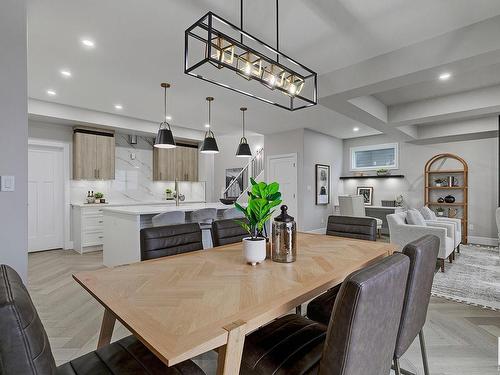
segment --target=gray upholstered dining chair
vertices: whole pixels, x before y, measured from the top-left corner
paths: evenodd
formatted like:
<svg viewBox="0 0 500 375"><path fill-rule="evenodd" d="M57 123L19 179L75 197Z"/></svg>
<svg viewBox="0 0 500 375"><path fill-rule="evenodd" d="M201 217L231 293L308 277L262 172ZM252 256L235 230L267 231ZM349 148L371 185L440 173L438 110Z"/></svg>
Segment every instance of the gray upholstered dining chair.
<svg viewBox="0 0 500 375"><path fill-rule="evenodd" d="M349 275L342 285L328 327L297 314L287 315L278 319L247 336L244 345L240 374L271 374L280 373L332 375L355 374L389 374L400 322L410 260L404 254L394 254Z"/></svg>
<svg viewBox="0 0 500 375"><path fill-rule="evenodd" d="M433 280L439 248L439 238L433 235L426 235L408 244L403 248L402 253L410 257L410 266L400 326L394 353L394 367L396 375L410 373L400 369L399 360L418 335L420 344L425 375L429 375L428 365L423 334L423 327L425 323L427 311L430 299ZM307 316L311 319L328 325L340 287L338 286L321 295L310 302L307 309Z"/></svg>
<svg viewBox="0 0 500 375"><path fill-rule="evenodd" d="M198 223L202 231L203 242L204 248L209 248L213 247L211 231L212 231L212 224L217 218L217 209L213 208L204 208L191 212L190 218L190 222L194 223Z"/></svg>
<svg viewBox="0 0 500 375"><path fill-rule="evenodd" d="M244 215L241 211L236 208L231 208L226 210L225 210L222 215L223 220L224 219L228 219L243 218L244 216Z"/></svg>
<svg viewBox="0 0 500 375"><path fill-rule="evenodd" d="M249 237L249 233L244 229L241 226L238 222L233 219L228 219L226 220L218 220L213 223L212 228L212 241L214 247L241 242L244 237ZM248 223L248 220L246 218L238 219L244 221Z"/></svg>
<svg viewBox="0 0 500 375"><path fill-rule="evenodd" d="M342 216L333 215L328 217L328 220L326 232L327 235L345 237L365 240L376 241L377 231L377 223L374 218L364 217Z"/></svg>
<svg viewBox="0 0 500 375"><path fill-rule="evenodd" d="M354 196L338 196L339 201L339 205L340 215L343 216L366 217L364 197L360 195ZM379 235L383 224L382 220L378 218L373 218L377 223L377 231Z"/></svg>
<svg viewBox="0 0 500 375"><path fill-rule="evenodd" d="M152 374L179 375L204 375L203 371L192 361L186 361L172 367L168 367L134 336L129 336L72 360L56 368L56 366L47 335L27 290L18 274L11 267L0 264L0 373L7 374L37 375L41 374L56 375L134 374L141 375Z"/></svg>
<svg viewBox="0 0 500 375"><path fill-rule="evenodd" d="M152 223L154 227L163 226L167 225L184 224L185 222L185 216L186 216L184 211L172 211L170 212L164 212L154 216L152 219Z"/></svg>
<svg viewBox="0 0 500 375"><path fill-rule="evenodd" d="M146 260L159 258L203 249L202 237L200 227L195 223L190 223L186 224L182 224L148 228L144 228L140 230L141 261Z"/></svg>

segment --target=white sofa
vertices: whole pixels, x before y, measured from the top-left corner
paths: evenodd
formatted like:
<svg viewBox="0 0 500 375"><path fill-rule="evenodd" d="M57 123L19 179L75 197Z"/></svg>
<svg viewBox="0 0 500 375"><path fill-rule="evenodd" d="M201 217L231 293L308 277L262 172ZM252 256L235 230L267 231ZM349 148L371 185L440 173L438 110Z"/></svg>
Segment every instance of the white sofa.
<svg viewBox="0 0 500 375"><path fill-rule="evenodd" d="M444 261L447 257L452 262L454 256L455 244L455 223L437 221L424 225L411 225L406 223L406 212L398 213L387 215L387 219L390 235L390 242L397 244L402 248L407 244L425 235L429 234L436 235L440 240L440 245L438 257L440 263L441 271L444 272Z"/></svg>

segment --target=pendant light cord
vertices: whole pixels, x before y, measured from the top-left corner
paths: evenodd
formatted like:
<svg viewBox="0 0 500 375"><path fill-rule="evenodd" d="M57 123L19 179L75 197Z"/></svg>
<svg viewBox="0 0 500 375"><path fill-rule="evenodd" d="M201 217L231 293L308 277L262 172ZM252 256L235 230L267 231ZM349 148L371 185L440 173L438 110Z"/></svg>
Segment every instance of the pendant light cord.
<svg viewBox="0 0 500 375"><path fill-rule="evenodd" d="M167 120L167 88L165 85L164 90L164 118L166 122Z"/></svg>
<svg viewBox="0 0 500 375"><path fill-rule="evenodd" d="M279 0L276 0L276 50L279 52ZM276 55L277 62L279 63L279 54L278 52Z"/></svg>
<svg viewBox="0 0 500 375"><path fill-rule="evenodd" d="M242 111L243 117L243 138L245 138L245 111Z"/></svg>

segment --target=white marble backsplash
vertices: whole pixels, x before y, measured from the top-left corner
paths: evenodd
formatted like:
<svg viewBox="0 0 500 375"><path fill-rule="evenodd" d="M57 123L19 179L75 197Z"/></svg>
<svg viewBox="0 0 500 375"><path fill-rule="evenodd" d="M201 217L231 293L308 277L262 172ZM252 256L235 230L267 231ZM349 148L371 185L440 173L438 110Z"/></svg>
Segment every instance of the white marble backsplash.
<svg viewBox="0 0 500 375"><path fill-rule="evenodd" d="M137 137L138 144L134 145L129 144L128 135L118 133L115 137L116 141L115 180L98 181L84 180L70 180L70 194L72 203L81 203L86 201L87 191L102 192L108 203L135 203L160 201L165 200L165 189L169 188L174 191L175 182L161 182L152 180L153 138ZM205 202L205 182L179 182L179 192L185 196L185 202Z"/></svg>

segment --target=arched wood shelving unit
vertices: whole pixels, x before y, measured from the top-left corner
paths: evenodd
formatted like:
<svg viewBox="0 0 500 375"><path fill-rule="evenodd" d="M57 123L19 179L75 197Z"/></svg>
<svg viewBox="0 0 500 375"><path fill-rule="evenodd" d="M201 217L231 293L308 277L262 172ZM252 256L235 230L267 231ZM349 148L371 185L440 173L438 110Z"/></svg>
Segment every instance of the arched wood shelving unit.
<svg viewBox="0 0 500 375"><path fill-rule="evenodd" d="M462 223L462 243L466 245L468 237L467 235L468 223L468 166L465 160L454 154L445 153L436 155L429 160L426 164L424 173L425 179L424 198L425 204L434 211L439 207L447 208L444 217L448 216L450 209L457 209L458 211L455 217L461 219ZM435 198L435 192L439 192L443 195L456 195L457 193L461 196L452 203L439 203ZM443 163L450 159L458 162L463 167L455 169L439 169L438 165L440 161ZM439 177L448 180L447 186L436 186L435 179ZM450 186L449 181L450 177L455 177L457 182L456 186Z"/></svg>

